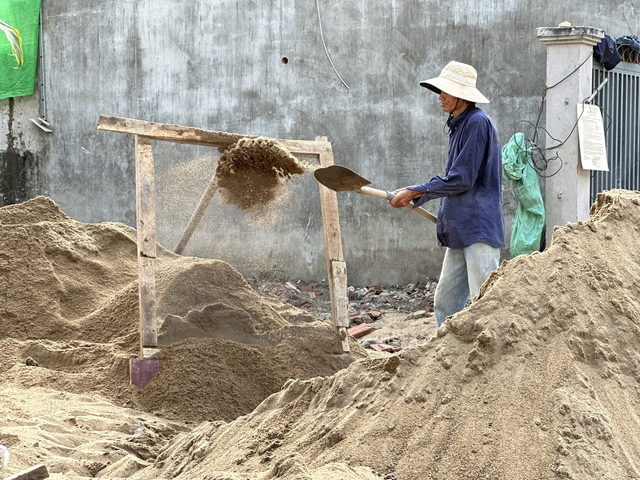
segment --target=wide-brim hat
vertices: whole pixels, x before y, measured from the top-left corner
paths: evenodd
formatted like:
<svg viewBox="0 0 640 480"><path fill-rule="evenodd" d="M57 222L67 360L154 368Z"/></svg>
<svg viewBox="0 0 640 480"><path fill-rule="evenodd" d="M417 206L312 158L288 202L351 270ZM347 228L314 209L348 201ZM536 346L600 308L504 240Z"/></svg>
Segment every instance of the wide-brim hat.
<svg viewBox="0 0 640 480"><path fill-rule="evenodd" d="M440 94L441 91L458 98L475 103L491 103L476 87L477 72L472 66L451 60L444 68L438 77L420 82L420 85Z"/></svg>

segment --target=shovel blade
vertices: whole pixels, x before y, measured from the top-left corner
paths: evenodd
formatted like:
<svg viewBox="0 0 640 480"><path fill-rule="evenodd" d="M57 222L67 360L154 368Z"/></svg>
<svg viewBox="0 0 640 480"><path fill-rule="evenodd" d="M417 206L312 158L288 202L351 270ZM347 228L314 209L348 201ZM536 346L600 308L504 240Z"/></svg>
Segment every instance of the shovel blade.
<svg viewBox="0 0 640 480"><path fill-rule="evenodd" d="M338 165L332 165L319 168L314 171L314 176L319 183L334 191L357 191L362 187L370 184L370 181L362 177L353 171L346 167Z"/></svg>

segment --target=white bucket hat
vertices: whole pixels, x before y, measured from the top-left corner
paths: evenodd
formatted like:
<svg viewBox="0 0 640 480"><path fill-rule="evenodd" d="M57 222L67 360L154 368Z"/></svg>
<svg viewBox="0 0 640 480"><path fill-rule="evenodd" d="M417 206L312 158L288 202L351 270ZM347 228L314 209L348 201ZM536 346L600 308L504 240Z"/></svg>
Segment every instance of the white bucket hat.
<svg viewBox="0 0 640 480"><path fill-rule="evenodd" d="M472 66L451 60L444 68L438 77L420 82L420 85L429 89L439 94L442 91L455 97L475 103L491 103L476 87L477 72Z"/></svg>

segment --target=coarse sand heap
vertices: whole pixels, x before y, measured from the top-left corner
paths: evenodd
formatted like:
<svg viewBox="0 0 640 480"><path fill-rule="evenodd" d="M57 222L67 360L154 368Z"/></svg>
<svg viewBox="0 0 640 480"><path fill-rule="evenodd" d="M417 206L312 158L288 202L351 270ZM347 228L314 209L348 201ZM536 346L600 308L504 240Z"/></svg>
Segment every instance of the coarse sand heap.
<svg viewBox="0 0 640 480"><path fill-rule="evenodd" d="M0 303L0 442L11 450L11 461L0 470L4 477L37 463L46 463L54 480L79 478L213 480L463 480L640 479L640 256L640 192L613 190L599 194L587 220L556 228L548 250L507 260L490 276L472 305L447 320L435 339L374 359L352 341L352 356L346 360L333 326L304 312L258 297L235 270L224 262L176 256L159 247L157 286L161 371L142 391L127 384L127 360L137 354L138 328L135 231L121 224L86 225L69 219L46 197L0 209L2 292Z"/></svg>

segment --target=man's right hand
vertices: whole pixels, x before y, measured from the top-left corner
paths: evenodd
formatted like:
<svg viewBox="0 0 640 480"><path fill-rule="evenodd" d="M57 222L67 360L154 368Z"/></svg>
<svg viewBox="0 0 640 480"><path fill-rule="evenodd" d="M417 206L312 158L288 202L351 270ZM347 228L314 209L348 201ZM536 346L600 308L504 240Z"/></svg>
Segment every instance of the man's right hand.
<svg viewBox="0 0 640 480"><path fill-rule="evenodd" d="M395 208L403 208L410 204L413 199L421 196L422 193L414 190L410 190L406 188L402 188L392 192L396 195L389 203Z"/></svg>

